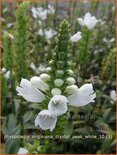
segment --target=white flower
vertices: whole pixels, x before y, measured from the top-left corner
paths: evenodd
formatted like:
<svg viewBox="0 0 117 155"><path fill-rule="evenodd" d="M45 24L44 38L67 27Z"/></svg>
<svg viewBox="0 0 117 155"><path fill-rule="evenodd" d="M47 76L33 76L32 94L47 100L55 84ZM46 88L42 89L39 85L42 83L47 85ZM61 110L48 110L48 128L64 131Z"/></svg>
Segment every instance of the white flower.
<svg viewBox="0 0 117 155"><path fill-rule="evenodd" d="M78 92L78 87L76 85L73 85L66 87L65 93L66 91L68 94L72 94L76 92Z"/></svg>
<svg viewBox="0 0 117 155"><path fill-rule="evenodd" d="M57 32L51 29L43 31L45 32L45 38L48 40L53 38L57 33Z"/></svg>
<svg viewBox="0 0 117 155"><path fill-rule="evenodd" d="M46 70L46 72L50 72L51 71L51 67L47 67Z"/></svg>
<svg viewBox="0 0 117 155"><path fill-rule="evenodd" d="M44 34L43 30L42 29L38 29L40 30L37 32L38 35L43 36Z"/></svg>
<svg viewBox="0 0 117 155"><path fill-rule="evenodd" d="M40 75L41 80L43 80L45 82L50 81L51 78L48 74L44 73Z"/></svg>
<svg viewBox="0 0 117 155"><path fill-rule="evenodd" d="M29 153L27 149L20 147L20 149L19 149L17 154L28 154Z"/></svg>
<svg viewBox="0 0 117 155"><path fill-rule="evenodd" d="M78 21L81 26L86 26L89 30L93 29L96 25L98 21L93 15L92 17L90 13L86 13L84 17L84 19L80 18L78 18Z"/></svg>
<svg viewBox="0 0 117 155"><path fill-rule="evenodd" d="M81 36L81 32L77 32L77 33L72 36L71 36L70 40L73 42L78 42L82 37Z"/></svg>
<svg viewBox="0 0 117 155"><path fill-rule="evenodd" d="M110 96L113 101L116 101L116 92L117 91L113 90L110 92Z"/></svg>
<svg viewBox="0 0 117 155"><path fill-rule="evenodd" d="M70 77L66 79L66 81L68 84L69 85L74 85L75 83L75 79L71 77Z"/></svg>
<svg viewBox="0 0 117 155"><path fill-rule="evenodd" d="M56 79L54 82L57 87L59 87L63 85L64 81L61 79Z"/></svg>
<svg viewBox="0 0 117 155"><path fill-rule="evenodd" d="M32 10L32 14L34 18L38 18L38 16L36 8L32 7L31 12Z"/></svg>
<svg viewBox="0 0 117 155"><path fill-rule="evenodd" d="M49 86L43 81L42 81L40 77L35 76L30 79L30 83L35 87L43 91L49 90Z"/></svg>
<svg viewBox="0 0 117 155"><path fill-rule="evenodd" d="M51 92L53 96L56 95L60 95L61 94L61 90L58 88L53 88L51 91Z"/></svg>
<svg viewBox="0 0 117 155"><path fill-rule="evenodd" d="M57 119L57 117L51 114L49 110L42 110L37 116L35 120L35 126L38 126L44 130L50 129L51 132L55 127Z"/></svg>
<svg viewBox="0 0 117 155"><path fill-rule="evenodd" d="M6 72L6 68L2 68L2 73L5 73Z"/></svg>
<svg viewBox="0 0 117 155"><path fill-rule="evenodd" d="M46 70L46 65L44 64L40 64L38 68L39 71L41 72L45 72Z"/></svg>
<svg viewBox="0 0 117 155"><path fill-rule="evenodd" d="M56 116L62 115L63 114L67 112L67 105L68 101L66 97L61 95L56 95L52 98L51 99L48 105L48 109L50 112L52 114Z"/></svg>
<svg viewBox="0 0 117 155"><path fill-rule="evenodd" d="M48 14L54 14L55 12L55 10L53 6L52 5L48 5Z"/></svg>
<svg viewBox="0 0 117 155"><path fill-rule="evenodd" d="M73 75L74 71L73 73L73 70L69 69L68 72L69 75Z"/></svg>
<svg viewBox="0 0 117 155"><path fill-rule="evenodd" d="M110 41L111 43L115 41L115 38L111 38Z"/></svg>
<svg viewBox="0 0 117 155"><path fill-rule="evenodd" d="M41 18L39 19L43 20L47 19L47 10L45 10L41 7L36 8L32 7L31 12L32 10L33 17L37 19L37 18Z"/></svg>
<svg viewBox="0 0 117 155"><path fill-rule="evenodd" d="M104 21L100 19L97 21L99 22L101 26L105 24L105 21Z"/></svg>
<svg viewBox="0 0 117 155"><path fill-rule="evenodd" d="M10 78L10 71L7 71L4 75L5 78L8 79Z"/></svg>
<svg viewBox="0 0 117 155"><path fill-rule="evenodd" d="M25 100L26 100L30 102L36 102L34 103L41 102L45 99L45 95L41 92L35 87L30 83L31 82L26 79L22 79L20 85L20 87L17 86L16 91L17 89L18 95L22 96Z"/></svg>
<svg viewBox="0 0 117 155"><path fill-rule="evenodd" d="M38 17L42 20L46 20L47 18L47 10L39 10L38 8L38 13L37 11Z"/></svg>
<svg viewBox="0 0 117 155"><path fill-rule="evenodd" d="M44 10L42 7L40 7L36 8L37 11L40 12Z"/></svg>
<svg viewBox="0 0 117 155"><path fill-rule="evenodd" d="M90 103L91 102L95 102L94 99L96 97L96 93L95 95L92 84L84 84L83 86L78 89L78 92L71 94L73 95L68 96L69 105L77 107L82 106L84 106Z"/></svg>
<svg viewBox="0 0 117 155"><path fill-rule="evenodd" d="M35 71L36 74L39 74L40 73L38 68L36 68L35 64L32 62L31 61L30 68L34 71Z"/></svg>
<svg viewBox="0 0 117 155"><path fill-rule="evenodd" d="M31 62L30 67L32 70L36 70L36 67L33 62Z"/></svg>

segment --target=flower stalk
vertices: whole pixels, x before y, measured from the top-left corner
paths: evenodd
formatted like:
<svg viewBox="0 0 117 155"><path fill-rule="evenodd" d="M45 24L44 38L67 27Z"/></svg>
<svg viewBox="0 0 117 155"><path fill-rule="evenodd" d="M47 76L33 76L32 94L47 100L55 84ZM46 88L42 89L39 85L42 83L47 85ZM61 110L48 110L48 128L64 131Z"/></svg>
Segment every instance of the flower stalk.
<svg viewBox="0 0 117 155"><path fill-rule="evenodd" d="M15 65L15 72L17 81L21 80L22 77L26 78L27 76L28 78L28 66L29 50L29 41L28 43L29 37L29 31L28 33L29 27L29 18L26 14L26 8L28 7L28 3L26 2L22 2L24 3L21 3L15 13L16 21L14 28L14 38L15 38L13 43L14 57L15 63L14 61Z"/></svg>
<svg viewBox="0 0 117 155"><path fill-rule="evenodd" d="M11 96L12 108L12 112L15 113L14 101L15 87L15 80L13 74L13 63L14 63L13 59L12 44L12 39L13 39L9 33L7 32L5 32L3 38L3 48L4 52L3 55L3 66L8 70L7 73L9 72L10 85L11 93L12 91ZM4 83L7 83L7 81L3 80L4 85L6 85L7 90L8 89L6 84Z"/></svg>

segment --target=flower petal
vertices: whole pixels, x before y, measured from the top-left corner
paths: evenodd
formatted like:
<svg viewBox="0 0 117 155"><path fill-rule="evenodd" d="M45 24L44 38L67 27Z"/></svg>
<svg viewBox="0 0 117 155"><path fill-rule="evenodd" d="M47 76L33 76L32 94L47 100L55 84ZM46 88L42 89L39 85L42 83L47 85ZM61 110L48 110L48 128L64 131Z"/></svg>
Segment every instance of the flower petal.
<svg viewBox="0 0 117 155"><path fill-rule="evenodd" d="M80 90L78 90L81 95L87 95L85 94L89 95L94 93L93 87L92 84L85 84L78 89Z"/></svg>
<svg viewBox="0 0 117 155"><path fill-rule="evenodd" d="M30 79L30 83L35 87L43 91L49 90L49 86L43 81L42 81L40 77L36 76L35 76Z"/></svg>
<svg viewBox="0 0 117 155"><path fill-rule="evenodd" d="M68 101L66 97L61 95L55 95L50 101L48 105L48 108L51 114L58 116L63 114L66 113L67 109L67 105Z"/></svg>
<svg viewBox="0 0 117 155"><path fill-rule="evenodd" d="M38 102L42 102L45 98L44 94L38 90L38 89L31 85L31 83L26 79L22 79L21 82L20 87L17 87L16 89L18 93L18 95L22 96L24 99L30 102L36 102L34 103Z"/></svg>
<svg viewBox="0 0 117 155"><path fill-rule="evenodd" d="M88 95L84 96L82 96L78 93L76 93L68 97L69 105L77 107L82 106L84 106L90 103L91 102L95 102L94 99L96 96L96 94L95 93L89 96Z"/></svg>
<svg viewBox="0 0 117 155"><path fill-rule="evenodd" d="M82 18L78 18L78 21L81 26L84 26L84 22Z"/></svg>
<svg viewBox="0 0 117 155"><path fill-rule="evenodd" d="M57 117L53 115L48 111L50 110L42 110L37 116L35 120L35 126L38 126L44 130L50 129L51 132L55 127L57 121Z"/></svg>
<svg viewBox="0 0 117 155"><path fill-rule="evenodd" d="M17 154L28 154L29 153L27 149L20 147L20 149L19 149Z"/></svg>
<svg viewBox="0 0 117 155"><path fill-rule="evenodd" d="M78 32L72 36L70 37L72 38L70 38L72 42L78 42L82 37L81 36L81 32Z"/></svg>
<svg viewBox="0 0 117 155"><path fill-rule="evenodd" d="M79 91L77 92L72 95L68 96L69 104L69 105L79 107L80 106L84 106L90 103L91 102L95 102L94 99L96 97L96 93L95 95L92 84L85 84L77 90Z"/></svg>

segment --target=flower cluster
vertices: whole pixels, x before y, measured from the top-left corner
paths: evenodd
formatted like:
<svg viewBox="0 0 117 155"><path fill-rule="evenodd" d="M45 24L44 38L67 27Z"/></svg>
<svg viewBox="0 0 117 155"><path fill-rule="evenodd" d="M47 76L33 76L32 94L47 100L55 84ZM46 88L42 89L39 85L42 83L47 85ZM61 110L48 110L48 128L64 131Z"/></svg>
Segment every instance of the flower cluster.
<svg viewBox="0 0 117 155"><path fill-rule="evenodd" d="M96 25L98 21L93 15L92 17L90 13L86 13L84 17L85 18L78 18L78 21L81 26L86 26L89 30L93 29Z"/></svg>
<svg viewBox="0 0 117 155"><path fill-rule="evenodd" d="M54 14L55 12L55 10L53 6L52 5L48 5L48 7L49 8L45 9L41 7L36 8L32 7L31 12L32 10L32 14L34 18L39 19L43 21L47 19L48 14Z"/></svg>
<svg viewBox="0 0 117 155"><path fill-rule="evenodd" d="M46 39L49 40L53 38L57 33L55 30L51 29L43 29L45 30L39 29L40 30L36 33L40 36L45 36Z"/></svg>
<svg viewBox="0 0 117 155"><path fill-rule="evenodd" d="M64 114L68 111L70 105L71 106L78 107L88 105L90 102L94 102L94 100L96 96L95 92L94 92L92 84L85 84L79 88L78 87L74 78L73 77L73 72L70 68L70 50L71 40L69 32L69 24L65 19L61 24L60 28L60 32L59 32L57 45L53 54L53 58L50 62L50 66L47 70L48 70L48 74L44 73L39 76L35 76L30 79L31 80L23 79L21 80L20 87L18 86L16 89L18 93L18 95L22 96L24 99L30 102L40 103L47 104L46 108L39 112L35 120L35 126L39 127L44 130L50 129L52 132L56 125L58 117ZM79 32L78 35L80 35Z"/></svg>
<svg viewBox="0 0 117 155"><path fill-rule="evenodd" d="M35 120L35 124L36 126L40 126L43 130L49 129L52 131L55 127L57 121L57 117L67 112L68 108L68 106L76 106L74 107L84 106L90 103L90 102L94 102L94 99L96 96L93 89L92 84L85 84L81 87L79 88L75 85L74 84L74 79L69 78L65 81L69 83L69 86L66 87L65 92L69 95L65 96L61 94L61 90L58 88L54 88L51 90L52 96L48 104L48 109L45 109L40 112L37 116ZM51 89L49 88L47 83L43 82L50 80L50 76L47 74L41 74L40 77L35 76L30 79L30 81L29 81L26 79L22 79L19 87L16 88L18 93L18 95L22 96L24 99L30 102L40 103L44 101L46 99L46 95L43 93ZM61 78L56 84L60 86L61 85L63 80Z"/></svg>

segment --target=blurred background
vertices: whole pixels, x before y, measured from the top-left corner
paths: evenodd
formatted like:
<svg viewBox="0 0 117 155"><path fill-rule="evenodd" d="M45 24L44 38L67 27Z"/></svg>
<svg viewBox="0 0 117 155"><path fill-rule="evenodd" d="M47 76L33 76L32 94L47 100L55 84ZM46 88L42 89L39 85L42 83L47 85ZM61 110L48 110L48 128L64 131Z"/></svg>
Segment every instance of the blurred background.
<svg viewBox="0 0 117 155"><path fill-rule="evenodd" d="M30 150L33 154L40 153L55 153L59 154L62 153L66 154L70 153L75 154L90 154L94 153L97 154L106 153L108 154L117 152L115 148L116 142L116 65L116 5L115 1L101 1L97 2L91 1L86 1L81 2L73 1L64 2L56 1L52 2L48 1L40 2L32 2L22 7L21 6L23 2L15 3L17 2L2 2L2 68L1 72L2 76L2 90L1 119L2 127L1 131L2 145L2 153L15 154L21 146ZM80 42L73 45L72 52L72 57L74 76L76 79L79 87L83 84L89 82L93 83L94 88L96 92L96 99L95 103L86 106L82 108L71 109L69 114L71 118L64 128L62 135L70 135L70 137L77 135L85 136L89 135L92 137L83 139L84 138L54 139L35 139L29 138L25 139L21 138L9 138L5 135L29 135L29 137L33 135L46 135L43 131L38 130L34 125L34 120L40 108L37 104L31 103L27 105L26 101L18 97L16 91L16 87L19 83L22 77L27 79L33 76L37 76L46 71L47 67L49 67L49 61L51 58L56 44L56 40L60 24L63 19L67 19L71 25L71 36L80 30L83 34L82 28L78 22L78 18L83 18L88 11L91 15L96 17L98 20L96 27L92 29L88 44L88 61L83 66L83 70L79 63L77 57L80 48ZM35 8L40 8L41 12L38 18L35 13ZM94 139L93 135L99 137ZM49 10L47 15L45 10ZM60 134L57 130L58 135ZM23 51L21 55L21 51Z"/></svg>

